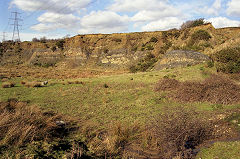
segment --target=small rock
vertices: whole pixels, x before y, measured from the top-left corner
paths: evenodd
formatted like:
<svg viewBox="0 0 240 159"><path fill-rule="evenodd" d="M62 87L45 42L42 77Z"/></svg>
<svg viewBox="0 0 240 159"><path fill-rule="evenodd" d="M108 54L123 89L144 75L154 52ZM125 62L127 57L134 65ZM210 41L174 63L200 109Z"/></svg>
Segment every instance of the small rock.
<svg viewBox="0 0 240 159"><path fill-rule="evenodd" d="M59 126L63 127L63 125L64 127L66 123L63 121L56 121L56 125Z"/></svg>

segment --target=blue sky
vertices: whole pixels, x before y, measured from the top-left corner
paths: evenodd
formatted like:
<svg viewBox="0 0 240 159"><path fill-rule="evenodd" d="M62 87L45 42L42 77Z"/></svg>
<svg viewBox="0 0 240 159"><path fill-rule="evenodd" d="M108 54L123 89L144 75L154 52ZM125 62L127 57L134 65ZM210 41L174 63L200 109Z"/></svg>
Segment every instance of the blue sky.
<svg viewBox="0 0 240 159"><path fill-rule="evenodd" d="M11 40L12 36L13 26L11 25L13 21L8 19L13 17L10 12L17 11L22 14L18 17L24 20L19 23L23 26L19 27L21 40L30 40L34 37L40 38L44 36L48 38L61 38L69 34L72 36L79 34L108 33L152 31L166 30L174 28L179 28L184 21L200 18L205 18L205 20L212 23L216 28L227 27L233 27L240 26L240 0L66 0L1 0L0 3L1 8L0 13L0 36L4 32L6 32L6 39Z"/></svg>

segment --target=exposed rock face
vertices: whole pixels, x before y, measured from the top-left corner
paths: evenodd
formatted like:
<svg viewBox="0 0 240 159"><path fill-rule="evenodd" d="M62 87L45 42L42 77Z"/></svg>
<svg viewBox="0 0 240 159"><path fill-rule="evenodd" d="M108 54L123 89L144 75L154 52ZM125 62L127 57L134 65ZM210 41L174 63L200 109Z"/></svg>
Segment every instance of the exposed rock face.
<svg viewBox="0 0 240 159"><path fill-rule="evenodd" d="M156 70L160 70L169 68L184 67L198 64L203 63L211 60L210 59L208 56L198 52L192 51L176 50L172 50L174 51L167 52L164 57L157 62L154 68Z"/></svg>

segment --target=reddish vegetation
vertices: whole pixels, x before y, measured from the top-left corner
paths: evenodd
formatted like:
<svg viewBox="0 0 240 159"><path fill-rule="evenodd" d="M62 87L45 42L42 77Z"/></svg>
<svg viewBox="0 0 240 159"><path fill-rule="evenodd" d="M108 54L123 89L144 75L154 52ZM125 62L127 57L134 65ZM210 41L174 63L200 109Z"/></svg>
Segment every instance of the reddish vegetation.
<svg viewBox="0 0 240 159"><path fill-rule="evenodd" d="M180 84L180 82L175 79L167 78L163 78L165 79L160 80L156 85L154 89L156 91L166 91L173 90L179 86Z"/></svg>
<svg viewBox="0 0 240 159"><path fill-rule="evenodd" d="M234 104L240 102L240 86L233 81L228 78L218 75L212 75L212 76L206 79L205 81L201 82L195 82L189 81L183 82L179 82L173 79L166 79L160 80L156 86L156 91L171 91L168 96L178 101L185 102L208 102L216 104Z"/></svg>

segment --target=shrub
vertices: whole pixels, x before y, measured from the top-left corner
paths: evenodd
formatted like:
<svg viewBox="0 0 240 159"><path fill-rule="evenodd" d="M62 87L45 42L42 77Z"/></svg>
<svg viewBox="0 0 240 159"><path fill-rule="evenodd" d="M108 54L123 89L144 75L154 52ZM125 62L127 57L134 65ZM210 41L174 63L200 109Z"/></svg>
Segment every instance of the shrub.
<svg viewBox="0 0 240 159"><path fill-rule="evenodd" d="M65 41L63 40L59 40L56 42L56 46L62 50L64 49L64 45Z"/></svg>
<svg viewBox="0 0 240 159"><path fill-rule="evenodd" d="M205 24L204 19L205 18L201 18L199 19L187 21L182 24L180 29L182 30L188 28L190 28L203 25Z"/></svg>
<svg viewBox="0 0 240 159"><path fill-rule="evenodd" d="M154 90L157 91L161 91L159 90L163 91L167 91L176 89L180 84L180 82L175 79L171 79L167 77L169 76L166 76L166 78L161 79L155 86Z"/></svg>
<svg viewBox="0 0 240 159"><path fill-rule="evenodd" d="M211 37L211 36L207 31L203 30L199 30L197 31L196 31L192 34L191 39L194 41L203 40L208 41Z"/></svg>
<svg viewBox="0 0 240 159"><path fill-rule="evenodd" d="M72 125L73 120L68 119L51 111L46 112L42 112L38 107L34 106L30 106L25 102L21 102L14 99L10 99L6 102L0 102L0 150L0 156L4 158L24 158L27 156L33 158L63 158L63 151L65 154L70 152L72 148L70 141L64 140L75 127L73 123ZM63 126L57 123L61 121L65 123ZM15 156L20 155L17 157Z"/></svg>
<svg viewBox="0 0 240 159"><path fill-rule="evenodd" d="M24 144L29 143L33 141L44 139L49 139L54 136L58 136L57 132L58 127L54 121L59 120L60 116L54 114L54 115L47 116L49 115L45 115L36 107L27 107L27 103L25 102L19 102L15 99L9 99L8 102L2 103L4 102L0 102L0 127L1 125L0 134L0 139L2 140L1 144L7 144L11 145L15 144L15 146L20 146Z"/></svg>
<svg viewBox="0 0 240 159"><path fill-rule="evenodd" d="M222 50L215 53L213 58L216 63L217 72L218 71L220 71L226 73L240 73L240 47L235 47L237 48L227 48Z"/></svg>
<svg viewBox="0 0 240 159"><path fill-rule="evenodd" d="M57 48L55 47L57 46L53 46L52 48L51 46L51 50L54 52L55 52Z"/></svg>
<svg viewBox="0 0 240 159"><path fill-rule="evenodd" d="M47 42L47 38L45 37L41 37L39 41L42 43L46 43Z"/></svg>
<svg viewBox="0 0 240 159"><path fill-rule="evenodd" d="M109 87L106 83L102 86L105 88L109 88Z"/></svg>
<svg viewBox="0 0 240 159"><path fill-rule="evenodd" d="M35 37L35 38L32 39L32 42L39 42L40 40Z"/></svg>
<svg viewBox="0 0 240 159"><path fill-rule="evenodd" d="M151 68L154 64L155 62L156 64L157 60L153 54L150 53L146 55L145 58L144 58L141 60L135 65L130 66L129 68L130 72L134 73L139 71L143 72L146 71Z"/></svg>
<svg viewBox="0 0 240 159"><path fill-rule="evenodd" d="M2 88L10 88L15 86L15 83L11 82L5 82L3 83L2 84Z"/></svg>
<svg viewBox="0 0 240 159"><path fill-rule="evenodd" d="M134 47L130 50L136 52L138 48L137 46Z"/></svg>
<svg viewBox="0 0 240 159"><path fill-rule="evenodd" d="M185 102L209 102L215 104L232 104L239 103L240 101L240 86L231 80L225 77L217 75L212 75L212 76L206 79L202 82L194 82L190 81L182 82L178 82L172 79L167 79L161 80L157 83L155 87L156 87L155 91L171 91L168 96L178 101ZM166 82L166 87L165 85Z"/></svg>
<svg viewBox="0 0 240 159"><path fill-rule="evenodd" d="M146 48L148 50L154 50L154 47L151 45L147 45Z"/></svg>
<svg viewBox="0 0 240 159"><path fill-rule="evenodd" d="M119 43L123 41L119 38L115 38L112 40Z"/></svg>
<svg viewBox="0 0 240 159"><path fill-rule="evenodd" d="M214 62L211 60L207 62L207 67L210 68L214 67Z"/></svg>
<svg viewBox="0 0 240 159"><path fill-rule="evenodd" d="M207 118L203 118L198 112L193 109L189 108L180 107L174 108L170 108L168 107L164 109L164 113L158 116L153 124L153 131L155 135L157 140L157 144L162 158L174 158L176 157L181 159L184 158L193 158L194 153L193 151L197 146L210 139L214 138L213 133L214 129L214 125L212 121L208 120Z"/></svg>
<svg viewBox="0 0 240 159"><path fill-rule="evenodd" d="M158 42L158 39L156 37L152 37L149 42L154 42L154 43Z"/></svg>
<svg viewBox="0 0 240 159"><path fill-rule="evenodd" d="M29 87L33 87L31 88L36 87L42 87L45 85L41 82L27 82L26 81L25 86L29 88Z"/></svg>
<svg viewBox="0 0 240 159"><path fill-rule="evenodd" d="M26 83L26 81L21 81L20 83L23 85L27 84Z"/></svg>

